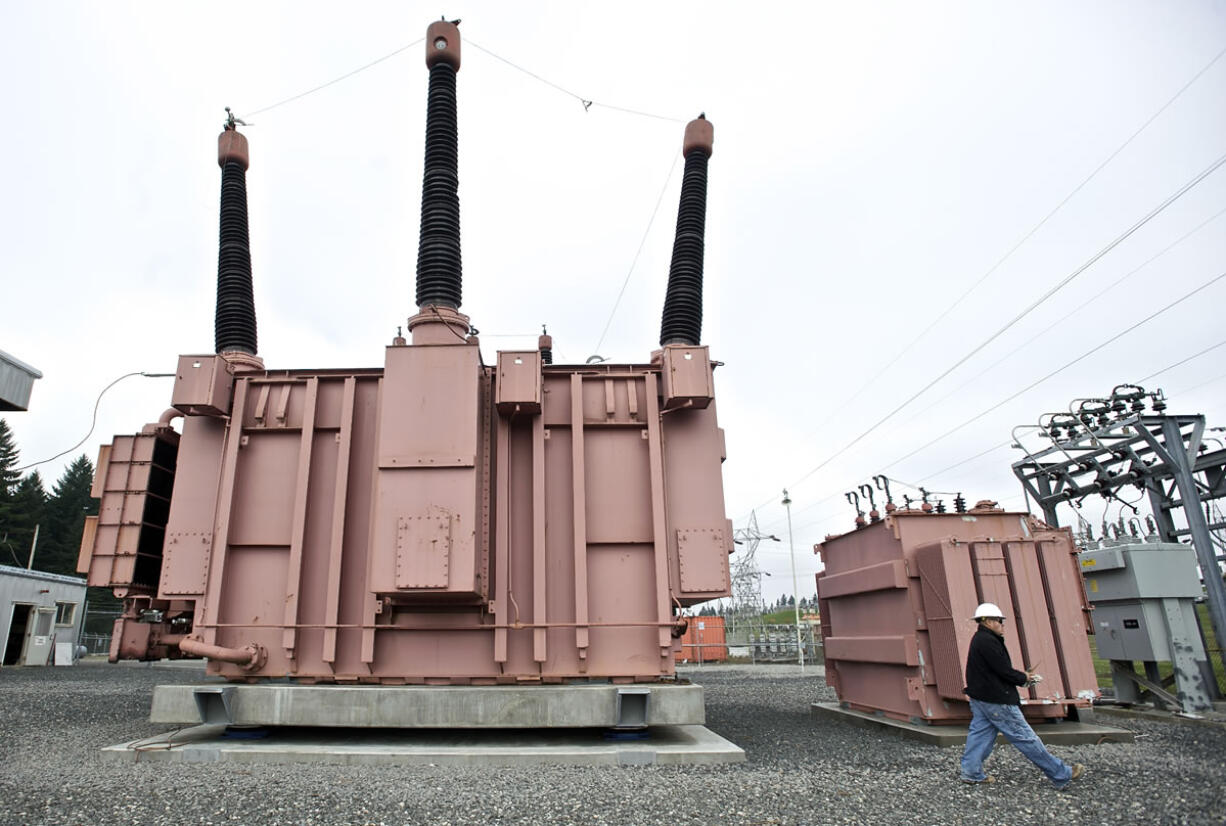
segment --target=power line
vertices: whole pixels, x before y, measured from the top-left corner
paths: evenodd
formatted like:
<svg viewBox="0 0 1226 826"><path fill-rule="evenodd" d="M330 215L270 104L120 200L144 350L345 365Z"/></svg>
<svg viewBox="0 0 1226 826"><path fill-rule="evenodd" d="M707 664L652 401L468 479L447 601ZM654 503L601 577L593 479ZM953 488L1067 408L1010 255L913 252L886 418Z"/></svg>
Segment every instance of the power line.
<svg viewBox="0 0 1226 826"><path fill-rule="evenodd" d="M1192 297L1210 286L1226 277L1226 271L1202 284L1183 296L1134 324L1060 367L976 415L884 467L887 469L913 456L1018 397L1129 333Z"/></svg>
<svg viewBox="0 0 1226 826"><path fill-rule="evenodd" d="M310 89L251 112L245 116L249 118L264 113L288 103L295 101L345 80L424 42L424 36L360 67Z"/></svg>
<svg viewBox="0 0 1226 826"><path fill-rule="evenodd" d="M1038 223L1033 227L969 288L891 360L853 394L822 423L828 422L849 405L913 348L918 342L989 277L1058 212L1103 169L1210 69L1226 54L1224 47L1170 98L1066 196ZM801 479L806 479L835 457L831 457ZM764 507L774 499L761 502L755 509ZM800 484L794 481L791 486Z"/></svg>
<svg viewBox="0 0 1226 826"><path fill-rule="evenodd" d="M1014 440L1010 439L1005 441L995 444L983 450L936 471L921 475L918 478L923 481L939 476L951 470L986 456L1002 448L1011 446ZM1135 382L1136 384L1140 384L1146 381L1202 356L1218 348L1226 345L1226 338L1224 340L1167 366ZM1191 391L1212 383L1226 378L1226 374L1223 374L1190 388L1174 392L1178 394ZM894 482L910 488L918 490L920 485L893 477L889 477L891 482ZM796 530L815 524L820 524L832 517L821 517L821 518L807 522L797 526ZM834 494L807 507L811 507L831 500L837 498L838 494ZM1194 294L1209 284L1206 284L1174 303L1179 303ZM903 457L903 459L896 460L886 467L892 466L909 457ZM1135 325L1119 335L1126 334L1139 325ZM1168 307L1154 314L1155 316L1171 307ZM941 493L941 491L929 491L935 493ZM1115 336L1112 340L1119 337ZM1219 279L1212 279L1215 281Z"/></svg>
<svg viewBox="0 0 1226 826"><path fill-rule="evenodd" d="M939 470L922 475L918 478L925 480L937 477L951 470L987 455L999 449L1013 444L1014 440L1010 439L988 448L982 451ZM1147 381L1200 357L1218 348L1226 345L1226 339L1169 365L1133 382L1140 385Z"/></svg>
<svg viewBox="0 0 1226 826"><path fill-rule="evenodd" d="M976 374L960 384L925 408L921 413L931 410L1029 345L1060 325L1105 294L1133 276L1153 262L1221 216L1226 213L1225 207L1180 237L1137 267L1125 274L1037 333L1011 350Z"/></svg>
<svg viewBox="0 0 1226 826"><path fill-rule="evenodd" d="M1174 391L1173 395L1178 394L1188 393L1219 381L1226 378L1226 373L1223 373L1191 387L1184 388L1178 391Z"/></svg>
<svg viewBox="0 0 1226 826"><path fill-rule="evenodd" d="M631 263L593 353L598 354L623 296L631 276L634 271L656 217L664 196L667 191L681 153L673 152L673 159L663 186L660 191Z"/></svg>
<svg viewBox="0 0 1226 826"><path fill-rule="evenodd" d="M1161 374L1180 366L1226 344L1226 338L1213 345L1157 371L1134 382L1139 385Z"/></svg>
<svg viewBox="0 0 1226 826"><path fill-rule="evenodd" d="M1221 50L1084 179L1075 187L1044 217L1017 242L973 284L902 349L892 360L879 370L826 419L827 422L848 406L909 352L921 340L979 287L1023 245L1033 236L1075 196L1179 98L1193 84L1226 54L1226 48Z"/></svg>
<svg viewBox="0 0 1226 826"><path fill-rule="evenodd" d="M1042 295L987 338L872 425L789 486L794 487L807 479L869 435L915 400L981 351L1027 315L1035 310L1125 240L1174 203L1226 162L1226 155L1222 155L1212 163L1079 267L1050 288Z"/></svg>

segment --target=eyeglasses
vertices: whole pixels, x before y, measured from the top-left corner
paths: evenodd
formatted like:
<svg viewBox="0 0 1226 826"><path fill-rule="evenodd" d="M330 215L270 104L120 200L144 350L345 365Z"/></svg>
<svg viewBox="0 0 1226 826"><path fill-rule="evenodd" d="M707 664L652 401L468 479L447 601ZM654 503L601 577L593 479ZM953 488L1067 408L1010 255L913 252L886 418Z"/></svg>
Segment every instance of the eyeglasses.
<svg viewBox="0 0 1226 826"><path fill-rule="evenodd" d="M995 617L991 618L988 618L1002 625L1006 624L1006 619L1002 617Z"/></svg>

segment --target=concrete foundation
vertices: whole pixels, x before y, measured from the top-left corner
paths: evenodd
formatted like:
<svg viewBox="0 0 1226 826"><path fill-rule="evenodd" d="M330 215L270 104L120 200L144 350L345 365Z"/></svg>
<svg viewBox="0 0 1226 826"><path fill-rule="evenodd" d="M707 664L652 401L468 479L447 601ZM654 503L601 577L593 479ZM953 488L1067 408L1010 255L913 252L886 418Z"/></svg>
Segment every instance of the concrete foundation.
<svg viewBox="0 0 1226 826"><path fill-rule="evenodd" d="M652 727L644 732L644 739L611 740L599 729L516 732L489 730L468 731L415 729L396 731L292 728L270 729L263 739L232 739L223 725L202 725L156 737L103 748L103 761L117 763L164 761L192 763L317 763L351 765L462 765L469 766L710 764L745 762L745 751L700 725Z"/></svg>
<svg viewBox="0 0 1226 826"><path fill-rule="evenodd" d="M961 746L965 744L967 735L967 725L930 725L905 722L875 714L844 708L839 703L811 703L811 713L837 717L853 724L892 731L904 737L942 747ZM1035 732L1046 745L1095 745L1105 742L1117 742L1130 743L1135 740L1132 731L1092 723L1065 721L1054 723L1033 725ZM998 737L997 743L1005 743L1004 737Z"/></svg>
<svg viewBox="0 0 1226 826"><path fill-rule="evenodd" d="M194 685L165 685L154 688L150 722L185 726L199 724L408 729L421 728L488 729L611 728L639 729L649 726L689 726L705 724L702 686L686 684L599 684L532 686L373 686L270 684L228 684L213 682Z"/></svg>

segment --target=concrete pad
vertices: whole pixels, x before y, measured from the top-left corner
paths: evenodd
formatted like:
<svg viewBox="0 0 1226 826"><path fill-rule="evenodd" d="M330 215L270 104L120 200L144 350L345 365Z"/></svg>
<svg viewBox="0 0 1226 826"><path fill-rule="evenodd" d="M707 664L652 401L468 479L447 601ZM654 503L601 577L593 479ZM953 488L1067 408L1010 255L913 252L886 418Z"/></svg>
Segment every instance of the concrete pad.
<svg viewBox="0 0 1226 826"><path fill-rule="evenodd" d="M183 685L164 685L154 688L150 722L183 725L214 723L241 725L371 728L528 729L630 726L699 725L705 723L702 686L676 683L474 686L303 685L283 683L229 684L217 681Z"/></svg>
<svg viewBox="0 0 1226 826"><path fill-rule="evenodd" d="M1222 728L1226 726L1226 712L1219 708L1222 704L1216 702L1214 710L1194 715L1138 706L1133 707L1109 705L1095 706L1095 712L1104 716L1125 719L1149 720L1158 722Z"/></svg>
<svg viewBox="0 0 1226 826"><path fill-rule="evenodd" d="M811 713L830 715L861 726L892 731L904 737L942 747L959 746L966 744L967 725L927 725L900 721L884 716L846 708L835 702L811 703ZM1039 737L1046 745L1095 745L1105 742L1132 743L1135 737L1131 731L1092 723L1061 721L1060 722L1031 725ZM1003 737L997 736L998 745L1006 742Z"/></svg>
<svg viewBox="0 0 1226 826"><path fill-rule="evenodd" d="M411 730L272 728L265 739L229 739L224 725L201 726L113 746L102 749L104 762L125 763L153 761L195 763L308 763L354 765L421 765L512 766L556 764L565 765L659 765L744 763L745 751L701 725L651 727L645 740L607 740L598 729L519 731L491 730Z"/></svg>

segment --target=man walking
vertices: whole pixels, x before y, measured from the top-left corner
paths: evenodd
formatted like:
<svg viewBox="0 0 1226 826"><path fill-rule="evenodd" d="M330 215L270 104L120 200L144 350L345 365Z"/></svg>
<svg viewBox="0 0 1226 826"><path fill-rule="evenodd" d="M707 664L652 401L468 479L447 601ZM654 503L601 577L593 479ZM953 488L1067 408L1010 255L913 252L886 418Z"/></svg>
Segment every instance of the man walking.
<svg viewBox="0 0 1226 826"><path fill-rule="evenodd" d="M1085 766L1079 763L1071 766L1049 753L1022 715L1017 687L1034 685L1042 679L1032 666L1024 672L1013 669L1004 640L1005 617L999 607L991 603L982 603L975 611L974 618L979 626L970 644L966 668L967 685L963 692L968 695L973 715L961 763L961 780L967 784L993 783L994 778L983 773L983 763L992 753L998 732L1043 771L1057 789L1063 789L1085 772Z"/></svg>

